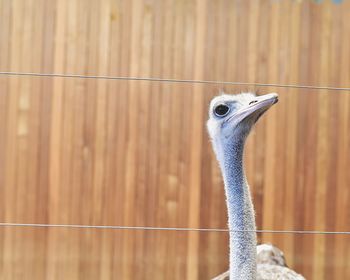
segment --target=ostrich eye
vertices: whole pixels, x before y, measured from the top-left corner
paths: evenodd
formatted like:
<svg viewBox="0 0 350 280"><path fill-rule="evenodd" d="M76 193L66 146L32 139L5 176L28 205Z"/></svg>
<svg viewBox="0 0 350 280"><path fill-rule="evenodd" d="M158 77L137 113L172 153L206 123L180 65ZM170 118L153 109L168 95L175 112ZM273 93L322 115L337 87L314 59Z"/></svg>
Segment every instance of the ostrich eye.
<svg viewBox="0 0 350 280"><path fill-rule="evenodd" d="M228 106L224 104L219 104L221 105L217 105L214 110L215 115L221 117L225 116L229 113L230 109L229 106Z"/></svg>

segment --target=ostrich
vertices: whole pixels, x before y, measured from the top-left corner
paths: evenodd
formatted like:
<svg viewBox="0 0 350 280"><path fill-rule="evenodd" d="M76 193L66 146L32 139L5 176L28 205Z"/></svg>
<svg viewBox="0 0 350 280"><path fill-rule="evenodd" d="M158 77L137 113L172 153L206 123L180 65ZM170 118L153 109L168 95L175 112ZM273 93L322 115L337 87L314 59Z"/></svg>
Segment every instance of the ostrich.
<svg viewBox="0 0 350 280"><path fill-rule="evenodd" d="M231 95L223 94L214 98L210 103L209 116L207 126L214 152L216 155L224 180L225 190L228 212L228 223L230 231L230 266L229 271L230 279L245 280L267 279L272 280L276 279L285 280L305 280L302 276L287 268L278 264L265 263L257 264L257 248L255 219L252 201L243 166L243 153L245 141L252 127L263 114L274 104L278 102L278 95L273 93L260 96L250 93L244 93L236 95Z"/></svg>

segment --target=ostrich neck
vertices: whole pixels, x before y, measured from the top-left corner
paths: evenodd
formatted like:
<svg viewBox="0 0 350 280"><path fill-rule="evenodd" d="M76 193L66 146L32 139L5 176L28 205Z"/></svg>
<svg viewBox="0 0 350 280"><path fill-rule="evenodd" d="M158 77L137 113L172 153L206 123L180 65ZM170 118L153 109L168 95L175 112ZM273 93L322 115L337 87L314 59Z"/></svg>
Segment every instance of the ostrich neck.
<svg viewBox="0 0 350 280"><path fill-rule="evenodd" d="M221 160L221 167L224 179L228 213L228 222L230 230L255 230L255 219L254 210L249 189L246 178L243 165L243 161L244 139L224 147ZM237 279L252 280L256 279L256 236L255 232L240 232L230 231L230 279Z"/></svg>

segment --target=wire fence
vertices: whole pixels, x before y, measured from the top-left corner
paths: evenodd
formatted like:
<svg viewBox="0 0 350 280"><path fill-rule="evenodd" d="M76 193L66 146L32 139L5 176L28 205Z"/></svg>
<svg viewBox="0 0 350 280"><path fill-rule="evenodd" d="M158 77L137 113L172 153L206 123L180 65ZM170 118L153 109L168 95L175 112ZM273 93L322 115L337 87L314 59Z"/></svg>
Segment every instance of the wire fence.
<svg viewBox="0 0 350 280"><path fill-rule="evenodd" d="M47 77L58 78L69 78L92 79L119 80L130 81L145 81L156 82L179 83L211 84L245 86L271 87L284 88L307 89L323 90L344 91L350 91L350 87L319 86L311 85L284 84L271 83L247 82L220 81L214 80L203 80L181 79L176 79L153 77L138 77L116 76L94 75L65 74L59 73L43 73L21 72L6 72L2 71L0 75L15 76Z"/></svg>
<svg viewBox="0 0 350 280"><path fill-rule="evenodd" d="M137 230L160 231L180 231L215 232L252 232L261 233L284 234L306 234L339 235L350 235L350 232L344 231L326 231L304 230L234 230L214 228L192 228L170 227L161 227L127 226L99 225L90 225L68 224L53 224L31 223L0 223L0 227L26 227L49 228L60 228L83 229L98 229L121 230Z"/></svg>
<svg viewBox="0 0 350 280"><path fill-rule="evenodd" d="M137 77L115 76L93 75L66 74L56 73L43 73L21 72L12 72L0 71L0 75L15 76L45 77L58 78L100 79L111 80L136 81L163 82L174 83L214 84L228 85L247 86L272 87L287 88L323 90L346 91L350 91L350 87L319 86L309 85L286 84L264 83L237 82L227 81L205 80L176 79L153 77ZM97 225L62 224L27 223L9 223L1 222L0 227L20 227L43 228L58 228L81 229L97 229L120 230L136 230L159 231L179 231L188 232L192 231L201 232L253 232L260 233L283 234L298 234L321 235L350 235L350 231L330 231L308 230L267 230L263 229L253 230L234 230L214 228L194 228L172 227L160 227L138 226Z"/></svg>

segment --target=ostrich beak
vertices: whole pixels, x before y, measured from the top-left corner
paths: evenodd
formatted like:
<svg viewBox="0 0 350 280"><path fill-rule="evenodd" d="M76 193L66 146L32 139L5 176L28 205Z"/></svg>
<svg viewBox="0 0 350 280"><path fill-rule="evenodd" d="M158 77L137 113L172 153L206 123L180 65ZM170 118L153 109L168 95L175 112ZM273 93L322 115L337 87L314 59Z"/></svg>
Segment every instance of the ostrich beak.
<svg viewBox="0 0 350 280"><path fill-rule="evenodd" d="M256 122L270 107L278 102L278 94L276 93L271 93L269 94L264 95L260 96L257 96L254 100L250 102L248 107L243 110L246 112L244 117L256 115L257 113L257 117Z"/></svg>
<svg viewBox="0 0 350 280"><path fill-rule="evenodd" d="M272 93L260 96L256 96L248 105L237 112L234 116L238 123L248 118L250 119L253 118L255 123L272 105L273 105L278 102L278 94L276 93Z"/></svg>

